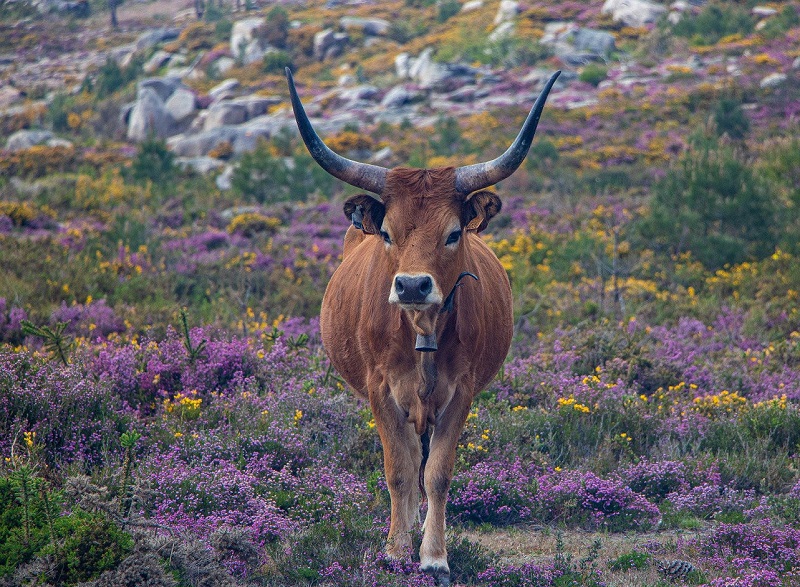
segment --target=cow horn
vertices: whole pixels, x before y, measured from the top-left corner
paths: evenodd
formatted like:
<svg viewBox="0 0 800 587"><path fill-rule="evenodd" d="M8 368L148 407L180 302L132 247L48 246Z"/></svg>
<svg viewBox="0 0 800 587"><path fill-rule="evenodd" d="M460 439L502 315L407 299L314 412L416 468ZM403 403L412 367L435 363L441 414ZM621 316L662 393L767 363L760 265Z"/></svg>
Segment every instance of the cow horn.
<svg viewBox="0 0 800 587"><path fill-rule="evenodd" d="M557 71L550 78L532 108L523 126L514 142L504 153L494 160L462 167L456 169L456 189L463 194L468 194L495 184L510 176L519 167L529 151L546 99L553 85L561 72Z"/></svg>
<svg viewBox="0 0 800 587"><path fill-rule="evenodd" d="M295 87L292 74L288 66L285 71L289 87L295 119L304 142L310 154L325 171L337 178L351 185L380 195L383 191L388 170L382 167L353 161L337 154L327 147L314 130L306 114Z"/></svg>

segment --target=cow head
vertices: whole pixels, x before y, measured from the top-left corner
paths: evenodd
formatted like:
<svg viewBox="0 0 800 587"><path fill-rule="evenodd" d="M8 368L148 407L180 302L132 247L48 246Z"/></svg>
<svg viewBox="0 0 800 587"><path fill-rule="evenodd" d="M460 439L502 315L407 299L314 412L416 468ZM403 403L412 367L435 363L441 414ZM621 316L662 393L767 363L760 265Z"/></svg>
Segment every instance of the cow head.
<svg viewBox="0 0 800 587"><path fill-rule="evenodd" d="M316 134L298 97L291 73L287 67L286 71L295 116L301 135L312 157L330 174L354 186L370 191L379 197L363 194L349 198L344 205L344 214L366 233L378 236L383 240L389 272L392 277L388 301L411 313L418 335L429 335L435 325L435 317L466 266L464 237L469 231L481 232L501 207L500 199L486 188L510 176L521 164L528 152L547 96L560 72L556 72L550 79L534 105L516 139L506 152L494 160L458 168L420 169L400 168L390 169L349 160L331 151Z"/></svg>

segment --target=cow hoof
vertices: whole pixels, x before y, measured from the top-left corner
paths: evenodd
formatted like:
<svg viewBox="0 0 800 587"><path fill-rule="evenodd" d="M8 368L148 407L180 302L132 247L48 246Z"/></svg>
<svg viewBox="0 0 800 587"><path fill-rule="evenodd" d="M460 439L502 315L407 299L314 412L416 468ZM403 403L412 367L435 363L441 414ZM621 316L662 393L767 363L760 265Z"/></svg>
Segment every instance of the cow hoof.
<svg viewBox="0 0 800 587"><path fill-rule="evenodd" d="M427 574L432 576L434 578L435 584L444 587L450 587L450 573L448 568L435 565L430 567L423 567L422 571Z"/></svg>

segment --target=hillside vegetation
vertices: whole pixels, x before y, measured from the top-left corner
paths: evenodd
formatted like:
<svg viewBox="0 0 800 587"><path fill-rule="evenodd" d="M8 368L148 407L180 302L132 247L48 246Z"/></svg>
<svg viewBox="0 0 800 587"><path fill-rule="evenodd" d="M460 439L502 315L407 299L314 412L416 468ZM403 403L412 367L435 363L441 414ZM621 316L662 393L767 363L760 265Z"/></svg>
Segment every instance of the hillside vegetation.
<svg viewBox="0 0 800 587"><path fill-rule="evenodd" d="M0 585L432 585L414 560L393 562L382 554L390 512L380 444L368 406L356 400L329 364L319 341L318 312L325 286L340 259L346 228L341 202L355 192L318 169L295 131L283 69L291 66L312 121L330 147L351 158L390 167L464 165L494 158L510 144L549 74L564 70L546 106L531 152L520 170L495 188L504 206L484 235L510 275L515 305L515 340L505 368L475 403L462 438L449 503L451 569L458 584L481 586L706 585L716 587L791 587L800 576L800 2L638 2L628 13L612 2L322 1L231 4L128 3L118 7L116 29L103 2L4 2L0 10L0 332Z"/></svg>

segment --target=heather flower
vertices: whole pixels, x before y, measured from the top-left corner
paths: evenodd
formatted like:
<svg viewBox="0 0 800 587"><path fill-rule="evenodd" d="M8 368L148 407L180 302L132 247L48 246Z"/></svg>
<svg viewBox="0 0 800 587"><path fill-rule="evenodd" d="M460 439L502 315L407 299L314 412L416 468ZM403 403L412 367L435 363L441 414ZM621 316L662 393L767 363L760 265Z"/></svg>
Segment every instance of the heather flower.
<svg viewBox="0 0 800 587"><path fill-rule="evenodd" d="M532 478L519 460L512 462L481 462L455 475L451 485L451 496L448 502L448 508L463 520L479 523L490 523L501 524L516 523L531 519L537 491L536 479Z"/></svg>

